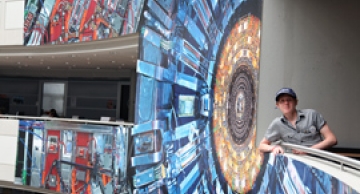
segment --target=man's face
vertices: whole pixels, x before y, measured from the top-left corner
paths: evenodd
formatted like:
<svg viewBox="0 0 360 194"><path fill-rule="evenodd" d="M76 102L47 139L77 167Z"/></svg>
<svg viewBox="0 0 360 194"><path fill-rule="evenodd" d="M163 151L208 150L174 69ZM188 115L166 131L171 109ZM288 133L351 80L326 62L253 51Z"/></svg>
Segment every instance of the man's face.
<svg viewBox="0 0 360 194"><path fill-rule="evenodd" d="M296 110L297 100L291 96L286 94L280 96L278 101L276 103L277 108L281 110L280 111L284 114L287 114L292 112Z"/></svg>

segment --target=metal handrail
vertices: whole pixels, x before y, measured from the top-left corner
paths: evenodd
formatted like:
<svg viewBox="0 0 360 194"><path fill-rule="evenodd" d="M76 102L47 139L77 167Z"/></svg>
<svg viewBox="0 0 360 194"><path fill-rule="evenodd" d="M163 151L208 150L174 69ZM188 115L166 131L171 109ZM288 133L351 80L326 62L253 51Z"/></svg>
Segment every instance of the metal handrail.
<svg viewBox="0 0 360 194"><path fill-rule="evenodd" d="M299 150L304 152L312 154L320 157L325 158L332 161L339 162L341 170L344 170L344 165L346 165L354 169L360 170L360 161L347 157L337 154L329 152L323 150L310 148L308 147L281 142L280 145L281 145L287 148Z"/></svg>
<svg viewBox="0 0 360 194"><path fill-rule="evenodd" d="M132 123L116 121L101 121L91 120L73 119L64 118L48 117L38 117L24 116L12 115L8 115L0 114L0 118L16 119L33 120L53 121L60 121L71 122L88 124L113 125L117 126L118 125L131 126L135 125Z"/></svg>

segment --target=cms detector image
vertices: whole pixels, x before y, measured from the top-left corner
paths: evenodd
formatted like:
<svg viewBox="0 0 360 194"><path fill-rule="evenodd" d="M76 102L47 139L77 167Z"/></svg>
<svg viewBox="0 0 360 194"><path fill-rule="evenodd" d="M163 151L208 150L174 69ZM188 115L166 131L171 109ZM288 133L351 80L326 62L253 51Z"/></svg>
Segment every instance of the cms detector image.
<svg viewBox="0 0 360 194"><path fill-rule="evenodd" d="M241 7L239 7L231 18L224 35L222 39L220 49L217 56L216 71L216 75L213 82L214 88L214 107L212 123L212 132L217 174L220 182L226 182L228 186L222 186L222 190L232 191L242 193L249 191L252 187L259 171L262 160L261 156L257 149L255 144L256 138L256 106L259 75L260 37L260 19L255 15L250 13L245 15L241 14Z"/></svg>
<svg viewBox="0 0 360 194"><path fill-rule="evenodd" d="M260 45L261 8L262 0L236 1L202 1L158 2L149 0L144 7L141 32L140 58L137 64L137 91L135 125L132 131L133 151L130 164L133 170L132 182L137 193L243 193L250 190L259 171L262 159L255 146L256 120L256 105L258 85Z"/></svg>

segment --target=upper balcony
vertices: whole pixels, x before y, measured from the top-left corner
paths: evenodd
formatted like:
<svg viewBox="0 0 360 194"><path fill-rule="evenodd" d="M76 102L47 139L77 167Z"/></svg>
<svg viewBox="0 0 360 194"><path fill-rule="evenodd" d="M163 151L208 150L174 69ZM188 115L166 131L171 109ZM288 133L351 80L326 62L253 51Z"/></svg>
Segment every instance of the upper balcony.
<svg viewBox="0 0 360 194"><path fill-rule="evenodd" d="M0 77L35 77L62 78L81 77L85 78L100 77L124 77L128 76L130 72L135 71L136 67L136 61L138 57L139 41L139 34L134 34L126 35L116 38L107 39L87 42L73 43L58 45L26 46L19 45L15 46L0 46Z"/></svg>

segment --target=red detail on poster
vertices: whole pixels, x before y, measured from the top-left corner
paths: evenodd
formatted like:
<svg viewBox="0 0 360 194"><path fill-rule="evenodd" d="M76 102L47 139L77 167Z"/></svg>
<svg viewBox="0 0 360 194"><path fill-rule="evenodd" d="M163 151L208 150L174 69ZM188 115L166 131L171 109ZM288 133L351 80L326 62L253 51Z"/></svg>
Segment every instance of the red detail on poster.
<svg viewBox="0 0 360 194"><path fill-rule="evenodd" d="M81 132L77 132L76 137L76 144L77 154L75 158L75 163L78 164L85 166L87 166L90 161L91 163L91 158L89 152L89 143L91 140L91 134L89 133ZM83 188L86 183L86 181L85 179L88 172L89 174L89 172L83 169L77 168L76 169L78 173L83 172L84 172L82 179L77 179L76 190L81 189Z"/></svg>
<svg viewBox="0 0 360 194"><path fill-rule="evenodd" d="M58 177L58 172L57 174L56 168L52 168L54 162L58 161L60 158L60 152L58 151L58 147L60 139L60 130L48 130L47 132L46 143L47 151L45 157L45 165L43 175L44 179L43 180L43 185L48 186L49 189L55 191L57 190L57 186L59 183L59 179L57 179L53 182L50 181L52 181L51 177Z"/></svg>

